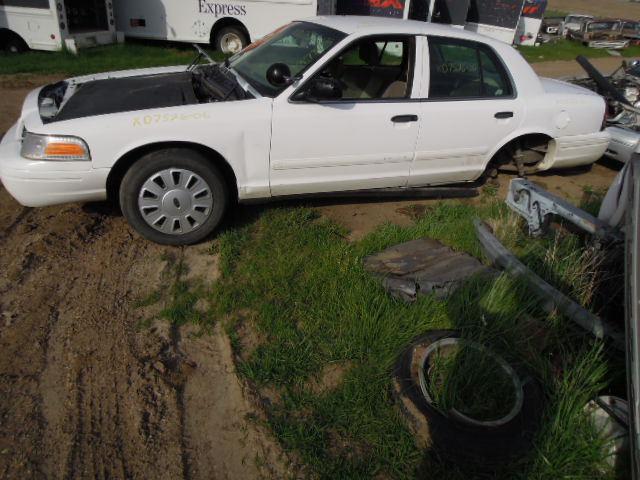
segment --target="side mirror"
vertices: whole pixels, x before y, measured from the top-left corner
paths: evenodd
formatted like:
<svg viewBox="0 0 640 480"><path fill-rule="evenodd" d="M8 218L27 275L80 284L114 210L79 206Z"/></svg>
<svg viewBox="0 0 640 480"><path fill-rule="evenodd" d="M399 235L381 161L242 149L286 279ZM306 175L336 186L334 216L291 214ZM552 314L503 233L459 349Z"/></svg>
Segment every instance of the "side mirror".
<svg viewBox="0 0 640 480"><path fill-rule="evenodd" d="M311 80L309 87L306 91L304 98L310 101L337 100L342 98L343 94L343 90L341 82L338 80L330 77L318 76Z"/></svg>
<svg viewBox="0 0 640 480"><path fill-rule="evenodd" d="M291 77L291 73L290 69L286 64L282 63L275 63L268 68L266 74L266 78L271 85L275 87L285 87L293 83L293 78Z"/></svg>

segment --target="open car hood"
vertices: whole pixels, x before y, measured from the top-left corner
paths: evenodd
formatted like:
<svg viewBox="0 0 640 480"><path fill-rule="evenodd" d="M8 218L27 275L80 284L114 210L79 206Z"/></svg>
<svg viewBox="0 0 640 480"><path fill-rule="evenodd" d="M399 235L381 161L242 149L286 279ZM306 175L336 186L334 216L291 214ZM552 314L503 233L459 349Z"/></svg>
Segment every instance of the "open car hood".
<svg viewBox="0 0 640 480"><path fill-rule="evenodd" d="M46 113L41 110L41 114L45 123L113 113L192 104L198 102L192 83L192 72L180 72L94 80L79 84L75 86L75 92L62 104L58 110L52 109ZM44 87L41 91L39 98L40 106L53 96L64 95L68 86L66 81Z"/></svg>
<svg viewBox="0 0 640 480"><path fill-rule="evenodd" d="M191 66L187 69L171 70L116 72L109 74L71 79L45 86L38 92L37 105L42 123L48 123L116 113L206 103L248 99L254 97L242 88L235 75L219 64Z"/></svg>

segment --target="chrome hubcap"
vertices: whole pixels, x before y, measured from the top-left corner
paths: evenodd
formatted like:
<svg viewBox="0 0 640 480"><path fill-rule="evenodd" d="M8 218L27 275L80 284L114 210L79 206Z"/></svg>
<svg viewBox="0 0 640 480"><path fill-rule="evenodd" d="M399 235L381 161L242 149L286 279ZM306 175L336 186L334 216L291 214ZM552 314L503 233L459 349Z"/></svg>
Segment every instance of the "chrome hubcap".
<svg viewBox="0 0 640 480"><path fill-rule="evenodd" d="M221 37L221 45L223 53L230 53L235 54L242 50L242 42L241 38L237 35L233 33L227 33Z"/></svg>
<svg viewBox="0 0 640 480"><path fill-rule="evenodd" d="M163 233L173 235L182 235L193 231L200 227L211 215L213 203L212 193L208 184L198 175L190 170L173 168L160 171L152 175L143 183L138 196L138 206L142 217L148 225Z"/></svg>

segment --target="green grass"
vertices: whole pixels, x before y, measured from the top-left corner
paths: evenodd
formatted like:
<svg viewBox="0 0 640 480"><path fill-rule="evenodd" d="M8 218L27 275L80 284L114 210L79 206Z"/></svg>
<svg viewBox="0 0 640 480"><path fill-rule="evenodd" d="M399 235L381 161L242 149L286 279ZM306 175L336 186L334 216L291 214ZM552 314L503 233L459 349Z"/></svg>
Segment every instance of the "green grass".
<svg viewBox="0 0 640 480"><path fill-rule="evenodd" d="M582 55L588 58L593 58L612 57L605 49L600 49L590 48L583 45L579 42L565 39L562 39L555 42L541 45L536 47L530 46L519 46L518 49L528 62L533 63L548 61L567 60L574 60L578 55ZM640 57L640 46L630 46L620 52L623 57Z"/></svg>
<svg viewBox="0 0 640 480"><path fill-rule="evenodd" d="M434 352L424 373L426 385L435 405L444 412L455 410L471 418L481 421L493 421L505 417L510 411L516 399L514 386L509 377L496 359L479 349L469 345L462 344L460 346L440 349Z"/></svg>
<svg viewBox="0 0 640 480"><path fill-rule="evenodd" d="M20 73L49 74L79 75L111 71L160 66L182 65L190 63L196 55L195 49L188 45L181 45L162 43L142 42L129 42L125 44L103 46L80 50L78 56L67 52L52 52L32 51L18 55L0 54L0 74L16 74ZM208 52L216 60L220 60L224 57L216 52Z"/></svg>
<svg viewBox="0 0 640 480"><path fill-rule="evenodd" d="M548 401L542 428L529 455L521 461L492 473L495 479L609 478L601 442L581 411L585 403L604 387L613 370L599 346L586 341L584 335L572 329L562 317L542 313L526 286L504 275L490 281L474 279L444 302L430 296L409 305L393 300L362 267L363 257L393 244L425 236L438 239L451 247L481 256L471 220L477 215L498 222L510 221L508 213L502 203L486 195L480 206L448 201L434 206L411 227L384 226L357 243L347 243L343 229L306 208L270 208L246 225L229 229L216 240L215 249L221 254L223 276L209 296L217 318L226 318L233 343L242 359L238 371L258 388L278 392L268 411L269 425L284 448L295 453L317 478L415 478L419 475L446 479L473 478L473 468L444 463L436 456L417 447L391 395L392 371L398 356L413 338L433 328L460 328L463 337L481 340L504 358L533 372L544 386ZM567 289L580 257L556 255L551 263L545 263L543 245L556 242L553 236L538 241L540 249L531 251L515 227L504 228L518 254L527 253L525 260L540 269L554 272L560 280L567 274ZM263 341L252 351L244 352L238 330L249 316ZM318 392L314 387L330 364L347 366L338 385Z"/></svg>
<svg viewBox="0 0 640 480"><path fill-rule="evenodd" d="M545 18L546 17L565 17L567 16L569 12L562 11L558 10L553 10L547 9L544 13Z"/></svg>
<svg viewBox="0 0 640 480"><path fill-rule="evenodd" d="M153 317L147 318L140 324L140 328L148 328L154 320L159 319L165 320L175 327L190 323L204 326L210 324L208 317L202 309L198 309L198 301L206 296L206 290L201 280L186 280L187 269L180 255L167 254L160 259L168 265L162 275L162 287L147 294L134 303L134 307L138 309L153 306L158 306L158 313Z"/></svg>
<svg viewBox="0 0 640 480"><path fill-rule="evenodd" d="M195 57L195 51L190 45L161 42L141 42L129 41L125 44L104 46L81 50L77 56L66 52L49 52L33 51L17 55L0 54L0 75L23 74L44 74L81 75L101 72L150 67L188 64ZM573 60L580 54L592 58L611 56L604 50L589 48L568 40L561 40L553 44L548 44L537 47L517 47L523 55L530 63L557 60ZM640 45L626 48L622 53L624 57L640 57ZM208 50L214 60L220 61L224 58L220 53Z"/></svg>

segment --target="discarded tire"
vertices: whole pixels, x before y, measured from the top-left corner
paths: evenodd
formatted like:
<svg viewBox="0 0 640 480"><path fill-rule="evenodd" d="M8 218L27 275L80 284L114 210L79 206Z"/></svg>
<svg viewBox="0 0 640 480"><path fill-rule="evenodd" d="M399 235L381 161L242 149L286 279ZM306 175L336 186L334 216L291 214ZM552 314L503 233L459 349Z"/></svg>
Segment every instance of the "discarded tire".
<svg viewBox="0 0 640 480"><path fill-rule="evenodd" d="M522 369L509 364L487 349L487 353L499 360L499 364L518 379L513 407L499 419L488 421L478 421L452 410L445 412L436 405L425 390L424 379L420 372L426 354L441 342L450 343L461 340L459 333L451 330L434 330L416 339L399 359L396 372L396 393L404 406L405 414L409 416L410 423L419 434L429 438L422 438L423 442L445 459L458 462L473 463L490 468L522 456L531 448L533 439L539 427L543 411L544 397L541 386L532 376Z"/></svg>

